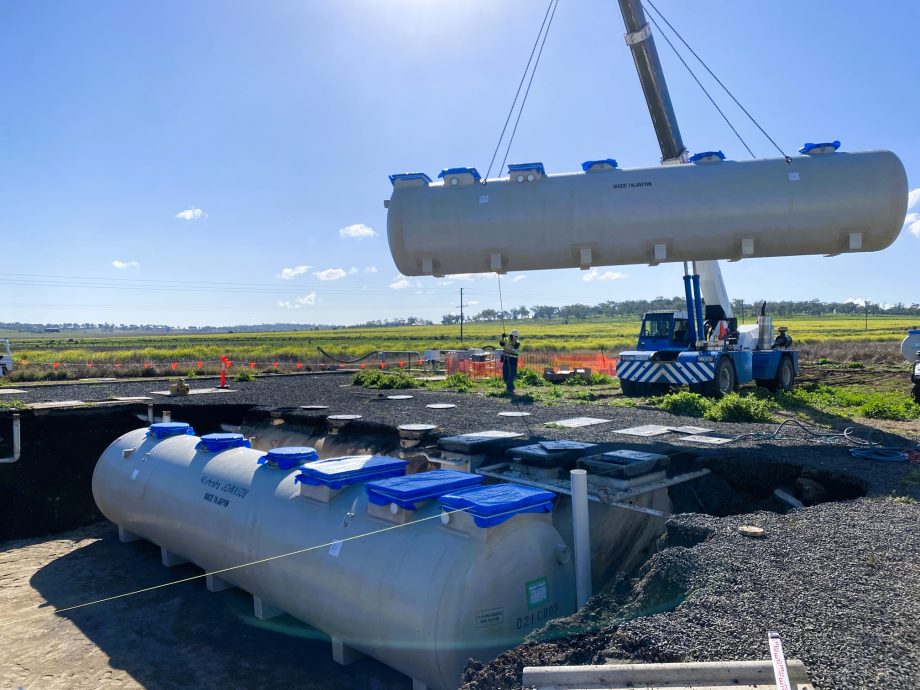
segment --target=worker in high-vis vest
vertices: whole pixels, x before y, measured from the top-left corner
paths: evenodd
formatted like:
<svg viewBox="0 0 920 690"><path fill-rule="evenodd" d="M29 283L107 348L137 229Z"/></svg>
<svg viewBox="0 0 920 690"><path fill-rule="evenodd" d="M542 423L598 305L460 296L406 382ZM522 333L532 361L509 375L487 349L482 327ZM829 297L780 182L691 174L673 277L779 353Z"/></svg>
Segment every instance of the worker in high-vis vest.
<svg viewBox="0 0 920 690"><path fill-rule="evenodd" d="M508 394L514 394L514 383L517 373L518 360L520 345L519 335L517 329L511 331L509 335L503 333L500 341L502 364L502 375Z"/></svg>

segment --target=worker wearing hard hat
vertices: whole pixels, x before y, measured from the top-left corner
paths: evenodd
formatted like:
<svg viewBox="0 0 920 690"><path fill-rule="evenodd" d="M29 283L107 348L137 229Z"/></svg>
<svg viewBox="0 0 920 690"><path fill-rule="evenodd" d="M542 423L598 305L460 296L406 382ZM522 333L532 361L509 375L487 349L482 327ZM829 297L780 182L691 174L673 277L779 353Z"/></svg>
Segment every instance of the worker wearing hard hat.
<svg viewBox="0 0 920 690"><path fill-rule="evenodd" d="M517 374L518 358L518 354L520 347L520 341L518 336L518 332L515 328L507 335L503 333L500 341L502 365L502 375L508 394L514 394L514 382Z"/></svg>

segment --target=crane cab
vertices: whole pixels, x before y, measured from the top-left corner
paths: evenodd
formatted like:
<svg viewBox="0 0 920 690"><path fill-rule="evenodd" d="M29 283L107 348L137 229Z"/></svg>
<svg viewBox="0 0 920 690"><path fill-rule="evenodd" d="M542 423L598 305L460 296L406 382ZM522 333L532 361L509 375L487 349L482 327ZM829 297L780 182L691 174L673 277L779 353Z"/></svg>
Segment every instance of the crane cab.
<svg viewBox="0 0 920 690"><path fill-rule="evenodd" d="M689 346L688 315L686 311L655 311L644 314L636 350L640 351L675 352L687 350Z"/></svg>

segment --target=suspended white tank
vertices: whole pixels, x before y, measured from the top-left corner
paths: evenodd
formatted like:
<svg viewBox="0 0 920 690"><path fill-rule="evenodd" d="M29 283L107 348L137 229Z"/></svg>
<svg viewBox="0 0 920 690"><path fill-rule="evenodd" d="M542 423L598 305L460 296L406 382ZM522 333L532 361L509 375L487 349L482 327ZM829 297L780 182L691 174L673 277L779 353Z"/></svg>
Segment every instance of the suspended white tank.
<svg viewBox="0 0 920 690"><path fill-rule="evenodd" d="M910 362L915 362L917 353L920 352L920 329L910 329L907 335L902 342L900 349L903 357Z"/></svg>
<svg viewBox="0 0 920 690"><path fill-rule="evenodd" d="M509 176L483 183L474 168L444 170L438 183L419 173L391 176L394 187L388 206L388 241L398 271L408 276L511 271L682 261L821 254L882 250L895 240L904 222L908 193L905 169L895 154L887 151L837 153L834 144L813 145L788 163L782 159L726 161L719 151L698 155L694 163L621 171L613 159L585 162L584 172L547 175L541 163L509 166Z"/></svg>
<svg viewBox="0 0 920 690"><path fill-rule="evenodd" d="M574 574L567 547L551 522L550 504L529 502L528 512L505 514L503 522L462 512L441 514L440 500L447 504L449 496L411 506L369 504L365 482L368 478L401 474L400 460L379 456L374 460L323 461L285 469L265 460L265 453L239 445L241 435L191 436L180 423L129 432L115 441L102 455L93 474L93 493L100 511L118 526L123 540L141 537L161 546L166 564L189 560L208 572L323 545L316 549L209 577L209 588L218 589L223 581L252 593L259 613L276 607L331 635L340 661L347 661L349 648L365 653L415 679L415 687L454 690L468 658L486 660L511 647L550 618L571 614L574 609ZM391 528L350 542L347 538ZM465 481L479 482L482 478L464 473Z"/></svg>

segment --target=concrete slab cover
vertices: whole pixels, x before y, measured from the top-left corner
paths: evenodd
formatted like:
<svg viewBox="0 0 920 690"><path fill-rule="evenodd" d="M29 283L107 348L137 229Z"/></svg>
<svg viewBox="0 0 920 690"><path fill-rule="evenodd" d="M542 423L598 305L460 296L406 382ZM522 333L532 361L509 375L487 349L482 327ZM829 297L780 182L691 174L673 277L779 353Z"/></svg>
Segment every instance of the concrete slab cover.
<svg viewBox="0 0 920 690"><path fill-rule="evenodd" d="M7 388L0 388L0 395L4 395L23 394L32 391L21 390L23 389Z"/></svg>
<svg viewBox="0 0 920 690"><path fill-rule="evenodd" d="M327 420L338 421L350 421L354 420L361 419L361 415L353 414L340 414L336 415L332 415L328 416Z"/></svg>
<svg viewBox="0 0 920 690"><path fill-rule="evenodd" d="M328 409L329 406L325 405L301 405L299 409L308 410L323 410Z"/></svg>
<svg viewBox="0 0 920 690"><path fill-rule="evenodd" d="M588 417L578 417L574 418L560 420L546 423L567 428L576 428L611 422L612 420Z"/></svg>
<svg viewBox="0 0 920 690"><path fill-rule="evenodd" d="M518 411L502 411L498 413L498 416L507 417L524 417L532 415L528 412Z"/></svg>
<svg viewBox="0 0 920 690"><path fill-rule="evenodd" d="M678 427L668 427L669 430L673 432L690 435L703 434L711 432L713 430L700 427L690 426L682 426Z"/></svg>
<svg viewBox="0 0 920 690"><path fill-rule="evenodd" d="M676 441L695 442L713 445L720 445L732 441L732 438L714 436L696 435L680 436Z"/></svg>
<svg viewBox="0 0 920 690"><path fill-rule="evenodd" d="M43 402L30 404L31 409L47 409L71 407L78 407L86 405L85 401L75 400L66 400L68 401Z"/></svg>
<svg viewBox="0 0 920 690"><path fill-rule="evenodd" d="M455 404L443 403L434 403L432 404L427 404L426 407L432 409L442 410L455 408L456 406Z"/></svg>
<svg viewBox="0 0 920 690"><path fill-rule="evenodd" d="M389 400L406 400L414 398L412 395L404 394L398 394L396 395L388 395L385 397Z"/></svg>
<svg viewBox="0 0 920 690"><path fill-rule="evenodd" d="M234 393L238 391L232 389L212 388L204 388L200 389L191 389L187 395L217 394L224 393ZM174 396L168 391L151 391L149 395L155 395L169 397L185 397L183 396Z"/></svg>
<svg viewBox="0 0 920 690"><path fill-rule="evenodd" d="M508 438L513 438L520 437L521 433L498 430L486 430L488 431L475 432L461 435L456 438L471 439L485 439Z"/></svg>
<svg viewBox="0 0 920 690"><path fill-rule="evenodd" d="M670 427L651 424L653 425L646 425L617 430L613 433L642 437L647 437L671 433Z"/></svg>
<svg viewBox="0 0 920 690"><path fill-rule="evenodd" d="M114 401L124 402L147 401L152 399L147 396L114 396Z"/></svg>

